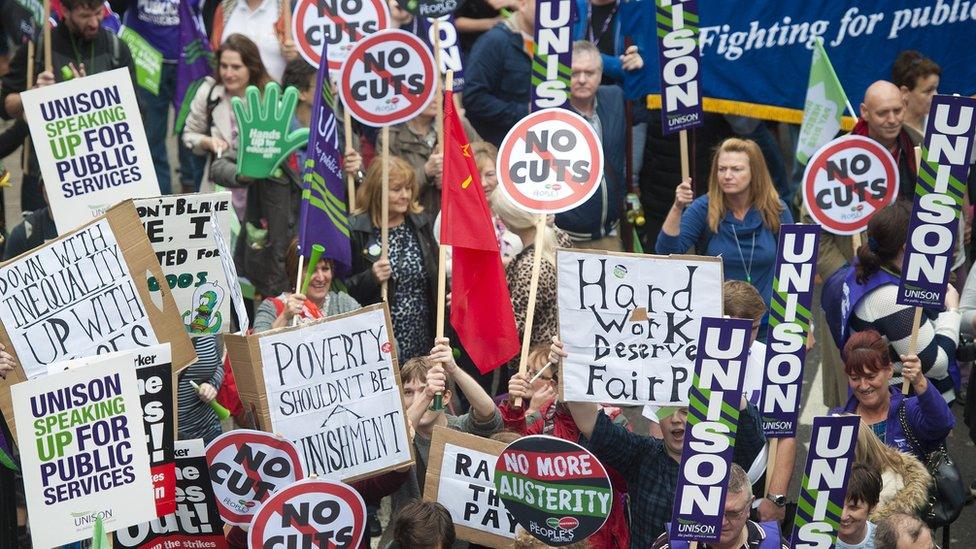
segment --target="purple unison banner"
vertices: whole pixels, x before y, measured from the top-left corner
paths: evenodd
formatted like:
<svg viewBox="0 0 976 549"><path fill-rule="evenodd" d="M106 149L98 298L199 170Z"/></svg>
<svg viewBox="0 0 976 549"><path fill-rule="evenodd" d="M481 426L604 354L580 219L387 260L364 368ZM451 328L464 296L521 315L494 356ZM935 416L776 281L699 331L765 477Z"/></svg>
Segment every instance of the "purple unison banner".
<svg viewBox="0 0 976 549"><path fill-rule="evenodd" d="M572 42L571 31L573 0L537 0L536 6L534 38L535 42L535 52L532 60L530 112L548 108L569 108L572 55Z"/></svg>
<svg viewBox="0 0 976 549"><path fill-rule="evenodd" d="M821 226L813 224L792 224L781 226L774 277L768 329L760 411L763 419L763 429L767 437L794 437L796 433L807 341L811 322L815 272Z"/></svg>
<svg viewBox="0 0 976 549"><path fill-rule="evenodd" d="M833 547L844 505L851 464L853 463L858 430L861 421L859 416L846 415L814 417L812 436L798 500L793 530L791 547Z"/></svg>
<svg viewBox="0 0 976 549"><path fill-rule="evenodd" d="M938 95L933 98L922 149L912 215L909 227L898 294L897 304L942 309L949 277L962 204L967 188L967 178L976 120L976 99Z"/></svg>
<svg viewBox="0 0 976 549"><path fill-rule="evenodd" d="M439 71L443 76L449 70L453 71L453 91L462 93L464 84L463 61L463 54L460 47L458 34L455 23L455 18L452 13L438 18L437 28L440 34ZM433 53L437 56L435 45L435 30L434 19L414 16L410 31L417 36L428 45Z"/></svg>
<svg viewBox="0 0 976 549"><path fill-rule="evenodd" d="M662 105L662 130L665 135L699 126L703 123L703 111L700 81L700 50L698 42L699 21L697 0L656 0L656 14L659 60L661 75Z"/></svg>
<svg viewBox="0 0 976 549"><path fill-rule="evenodd" d="M724 512L724 504L738 423L744 376L752 324L751 320L706 317L701 320L699 341L692 386L689 391L689 410L683 450L670 528L670 540L714 542L720 539Z"/></svg>

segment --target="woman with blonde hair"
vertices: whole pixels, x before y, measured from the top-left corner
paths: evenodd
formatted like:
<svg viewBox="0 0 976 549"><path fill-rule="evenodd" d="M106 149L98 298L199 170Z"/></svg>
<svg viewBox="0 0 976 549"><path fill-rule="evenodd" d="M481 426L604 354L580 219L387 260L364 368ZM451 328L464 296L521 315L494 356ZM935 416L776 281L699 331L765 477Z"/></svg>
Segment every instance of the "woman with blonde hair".
<svg viewBox="0 0 976 549"><path fill-rule="evenodd" d="M523 248L506 266L506 276L513 307L517 327L521 337L524 330L529 300L529 290L535 247L536 230L538 215L524 210L510 200L500 189L496 188L490 195L490 206L508 230L516 234L521 240ZM571 247L569 239L564 234L561 242L556 230L547 222L542 239L540 268L531 338L531 345L549 342L558 332L555 251L558 246ZM513 360L517 363L518 357Z"/></svg>
<svg viewBox="0 0 976 549"><path fill-rule="evenodd" d="M862 420L858 432L858 438L855 450L855 462L867 465L870 469L880 471L882 476L882 487L879 502L869 517L871 521L876 523L881 519L894 513L917 514L928 503L928 490L932 483L932 478L923 464L915 456L900 451L883 443L874 432L871 427Z"/></svg>
<svg viewBox="0 0 976 549"><path fill-rule="evenodd" d="M654 246L658 254L682 254L693 248L697 254L723 257L725 279L745 280L757 288L769 307L777 247L778 233L781 225L793 222L792 215L777 193L759 147L751 140L729 138L722 142L714 153L709 177L707 193L695 199L690 178L677 186L675 200Z"/></svg>
<svg viewBox="0 0 976 549"><path fill-rule="evenodd" d="M432 221L418 202L419 186L412 165L398 157L389 157L389 172L388 219L382 219L382 160L374 161L367 171L364 180L357 193L357 208L350 220L350 236L352 255L351 275L346 278L349 294L362 305L380 302L382 283L387 282L387 298L393 323L393 329L401 363L416 356L427 356L432 344L436 294L438 246L432 233ZM384 221L389 225L389 259L381 259L381 231Z"/></svg>

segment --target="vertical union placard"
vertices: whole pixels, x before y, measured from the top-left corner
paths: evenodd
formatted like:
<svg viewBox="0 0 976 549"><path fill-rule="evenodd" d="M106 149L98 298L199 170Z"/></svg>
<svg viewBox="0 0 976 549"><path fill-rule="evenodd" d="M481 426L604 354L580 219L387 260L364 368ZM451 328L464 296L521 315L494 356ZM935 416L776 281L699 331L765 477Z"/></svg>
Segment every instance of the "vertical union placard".
<svg viewBox="0 0 976 549"><path fill-rule="evenodd" d="M53 218L60 235L104 213L108 207L124 199L159 195L160 191L129 72L125 67L28 91L22 94L24 114L30 130Z"/></svg>
<svg viewBox="0 0 976 549"><path fill-rule="evenodd" d="M532 111L550 108L569 107L572 64L572 43L571 32L572 14L574 2L570 0L537 0L536 7L534 36L535 42L535 50L532 61L531 80L531 103L530 107Z"/></svg>
<svg viewBox="0 0 976 549"><path fill-rule="evenodd" d="M967 180L976 124L976 100L964 97L934 96L930 110L915 190L915 197L902 266L902 276L899 284L897 304L942 309L953 259L958 223L964 197L967 191Z"/></svg>
<svg viewBox="0 0 976 549"><path fill-rule="evenodd" d="M656 0L656 15L662 97L662 129L665 135L699 126L704 123L700 80L700 50L698 42L699 21L697 0Z"/></svg>
<svg viewBox="0 0 976 549"><path fill-rule="evenodd" d="M810 447L798 500L792 538L794 547L830 548L834 546L838 528L844 506L849 476L861 420L859 416L847 416L814 417Z"/></svg>
<svg viewBox="0 0 976 549"><path fill-rule="evenodd" d="M795 437L800 401L807 337L810 331L815 272L818 253L820 225L791 224L781 226L771 302L762 390L761 414L765 436L780 437Z"/></svg>
<svg viewBox="0 0 976 549"><path fill-rule="evenodd" d="M751 320L709 317L702 319L693 383L689 393L688 419L670 528L670 539L675 540L706 542L715 542L720 539L724 514L724 505L738 424L739 412L752 324Z"/></svg>

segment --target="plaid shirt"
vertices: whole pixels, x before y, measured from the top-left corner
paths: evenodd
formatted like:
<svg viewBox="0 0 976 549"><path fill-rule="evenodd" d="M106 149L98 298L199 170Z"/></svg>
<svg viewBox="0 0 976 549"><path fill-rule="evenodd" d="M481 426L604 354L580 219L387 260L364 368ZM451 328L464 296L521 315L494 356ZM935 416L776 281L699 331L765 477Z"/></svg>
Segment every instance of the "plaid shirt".
<svg viewBox="0 0 976 549"><path fill-rule="evenodd" d="M615 424L602 412L598 417L591 438L585 441L587 447L606 466L616 468L626 480L630 502L630 548L643 549L650 547L657 537L665 531L665 525L671 518L672 503L677 489L679 463L668 455L663 441L652 437L637 435ZM741 412L733 457L733 461L747 470L763 448L765 441L758 412L751 403Z"/></svg>

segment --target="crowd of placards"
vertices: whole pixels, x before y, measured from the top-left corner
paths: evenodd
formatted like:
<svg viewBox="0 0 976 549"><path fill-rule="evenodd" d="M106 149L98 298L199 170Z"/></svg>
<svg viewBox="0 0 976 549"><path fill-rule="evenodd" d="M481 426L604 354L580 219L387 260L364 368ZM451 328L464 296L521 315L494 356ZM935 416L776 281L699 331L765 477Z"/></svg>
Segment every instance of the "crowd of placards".
<svg viewBox="0 0 976 549"><path fill-rule="evenodd" d="M0 304L0 548L303 549L334 547L929 548L940 527L944 546L969 494L945 442L956 424L954 405L976 414L974 355L976 269L969 273L976 130L975 8L966 1L861 2L858 7L684 0L139 0L16 0L0 10L12 53L0 55L4 155L22 149L14 183L25 218L3 232ZM806 355L816 344L822 388L807 398ZM844 87L864 93L858 111L848 102ZM169 160L179 157L178 185Z"/></svg>

